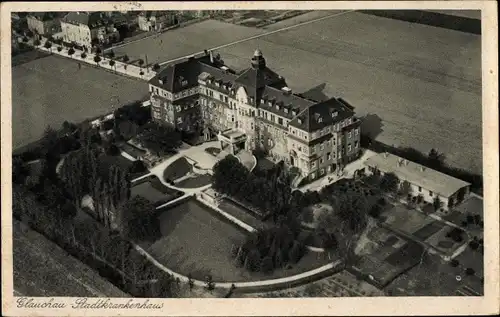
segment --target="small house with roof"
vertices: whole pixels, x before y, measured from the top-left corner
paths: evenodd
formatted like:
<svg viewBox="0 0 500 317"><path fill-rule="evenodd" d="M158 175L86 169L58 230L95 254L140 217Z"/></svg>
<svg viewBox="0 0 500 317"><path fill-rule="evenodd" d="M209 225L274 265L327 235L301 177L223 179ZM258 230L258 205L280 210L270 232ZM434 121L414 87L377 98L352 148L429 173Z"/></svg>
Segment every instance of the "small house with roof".
<svg viewBox="0 0 500 317"><path fill-rule="evenodd" d="M256 50L250 60L250 67L240 72L235 72L225 65L219 55L207 51L202 56L194 57L168 66L149 81L152 106L152 117L156 120L170 124L176 127L188 128L193 122L192 117L198 117L206 137L217 136L222 148L234 153L241 149L252 150L258 148L264 149L276 161L282 161L299 169L303 176L312 180L334 171L339 167L358 158L360 153L360 122L356 117L353 109L340 99L333 98L319 102L294 94L287 84L285 79L268 67L261 50Z"/></svg>
<svg viewBox="0 0 500 317"><path fill-rule="evenodd" d="M419 164L389 153L379 153L367 159L364 164L367 168L367 173L370 174L377 170L382 176L386 173L394 173L398 178L401 183L405 181L410 184L410 195L417 196L421 195L424 201L432 204L437 197L442 203L441 209L447 210L452 206L463 201L470 194L470 183L464 181Z"/></svg>

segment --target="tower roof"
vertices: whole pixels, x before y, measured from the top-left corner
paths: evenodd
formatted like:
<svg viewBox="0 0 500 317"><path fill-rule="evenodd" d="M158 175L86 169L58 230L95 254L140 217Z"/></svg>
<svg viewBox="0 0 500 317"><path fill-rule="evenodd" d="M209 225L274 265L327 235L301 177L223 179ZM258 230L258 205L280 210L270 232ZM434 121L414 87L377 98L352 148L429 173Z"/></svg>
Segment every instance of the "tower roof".
<svg viewBox="0 0 500 317"><path fill-rule="evenodd" d="M254 57L262 57L263 55L260 49L256 49L254 53Z"/></svg>

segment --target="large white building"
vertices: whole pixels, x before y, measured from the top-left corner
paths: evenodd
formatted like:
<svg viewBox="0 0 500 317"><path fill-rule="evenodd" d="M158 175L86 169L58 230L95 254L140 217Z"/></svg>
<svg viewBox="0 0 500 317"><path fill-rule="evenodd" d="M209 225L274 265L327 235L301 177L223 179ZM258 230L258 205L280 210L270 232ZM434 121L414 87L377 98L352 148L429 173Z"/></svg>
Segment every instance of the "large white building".
<svg viewBox="0 0 500 317"><path fill-rule="evenodd" d="M437 196L441 200L443 209L447 210L452 206L464 200L470 194L470 183L461 180L400 157L389 153L381 153L368 158L364 163L367 168L367 174L370 174L377 170L383 175L386 173L394 173L399 179L401 183L407 181L410 185L410 194L414 196L422 195L424 202L433 203Z"/></svg>
<svg viewBox="0 0 500 317"><path fill-rule="evenodd" d="M94 44L102 44L119 37L119 35L109 17L100 12L69 12L61 21L61 29L64 43L73 43L84 48L85 49L90 50Z"/></svg>
<svg viewBox="0 0 500 317"><path fill-rule="evenodd" d="M257 49L250 60L248 68L238 73L226 67L220 57L209 52L202 56L195 57L167 66L149 82L149 90L151 94L152 116L157 121L170 124L181 130L204 129L205 135L216 135L222 147L233 153L241 149L252 150L258 148L265 150L276 161L282 160L289 165L299 169L303 177L313 180L325 175L358 158L360 153L360 120L356 118L353 108L340 99L332 98L322 101L310 100L293 93L288 87L284 78L269 68L261 51Z"/></svg>

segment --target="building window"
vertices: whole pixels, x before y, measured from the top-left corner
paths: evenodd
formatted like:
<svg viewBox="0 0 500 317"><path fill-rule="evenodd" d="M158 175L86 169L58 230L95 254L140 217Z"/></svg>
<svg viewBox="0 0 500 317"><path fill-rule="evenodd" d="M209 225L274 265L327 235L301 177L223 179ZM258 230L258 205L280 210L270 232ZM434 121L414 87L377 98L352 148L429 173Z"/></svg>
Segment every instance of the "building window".
<svg viewBox="0 0 500 317"><path fill-rule="evenodd" d="M320 158L320 164L324 163L323 162L323 158Z"/></svg>
<svg viewBox="0 0 500 317"><path fill-rule="evenodd" d="M356 128L355 131L355 132L356 137L359 133L359 128Z"/></svg>
<svg viewBox="0 0 500 317"><path fill-rule="evenodd" d="M355 141L355 148L358 148L359 146L359 142L357 141Z"/></svg>
<svg viewBox="0 0 500 317"><path fill-rule="evenodd" d="M422 187L419 186L419 192L422 192Z"/></svg>
<svg viewBox="0 0 500 317"><path fill-rule="evenodd" d="M283 125L283 119L282 118L278 118L278 124Z"/></svg>
<svg viewBox="0 0 500 317"><path fill-rule="evenodd" d="M228 98L226 95L224 98L225 103L228 103Z"/></svg>
<svg viewBox="0 0 500 317"><path fill-rule="evenodd" d="M429 196L432 197L433 196L433 192L431 191L429 191Z"/></svg>
<svg viewBox="0 0 500 317"><path fill-rule="evenodd" d="M320 175L324 175L325 171L326 170L322 169L320 171Z"/></svg>
<svg viewBox="0 0 500 317"><path fill-rule="evenodd" d="M348 134L348 138L351 138L352 136L352 131L349 131Z"/></svg>
<svg viewBox="0 0 500 317"><path fill-rule="evenodd" d="M311 168L315 168L316 167L316 163L314 160L311 164Z"/></svg>
<svg viewBox="0 0 500 317"><path fill-rule="evenodd" d="M176 106L176 111L179 112L181 111L181 106Z"/></svg>
<svg viewBox="0 0 500 317"><path fill-rule="evenodd" d="M182 124L183 120L182 122L182 117L178 117L177 120L177 122L178 124Z"/></svg>
<svg viewBox="0 0 500 317"><path fill-rule="evenodd" d="M324 146L322 143L320 146L320 150L324 150Z"/></svg>
<svg viewBox="0 0 500 317"><path fill-rule="evenodd" d="M352 148L351 144L349 144L348 147L348 152L351 152Z"/></svg>
<svg viewBox="0 0 500 317"><path fill-rule="evenodd" d="M327 153L327 160L331 160L331 154L329 153Z"/></svg>

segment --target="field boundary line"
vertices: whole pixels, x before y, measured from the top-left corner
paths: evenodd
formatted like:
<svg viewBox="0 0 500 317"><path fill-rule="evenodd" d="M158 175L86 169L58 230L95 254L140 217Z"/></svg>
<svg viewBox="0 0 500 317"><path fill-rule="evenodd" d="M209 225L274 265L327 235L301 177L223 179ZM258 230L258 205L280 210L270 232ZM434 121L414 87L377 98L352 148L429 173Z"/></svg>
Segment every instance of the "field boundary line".
<svg viewBox="0 0 500 317"><path fill-rule="evenodd" d="M317 22L342 15L354 12L358 10L348 10L329 15L324 17L322 17L308 21L303 22L293 25L285 27L275 30L256 35L246 38L229 43L214 47L208 50L216 50L238 44L270 35L280 32L285 31L312 23ZM205 52L203 51L180 57L163 62L159 63L160 66L178 61L186 58L190 56L203 54Z"/></svg>

